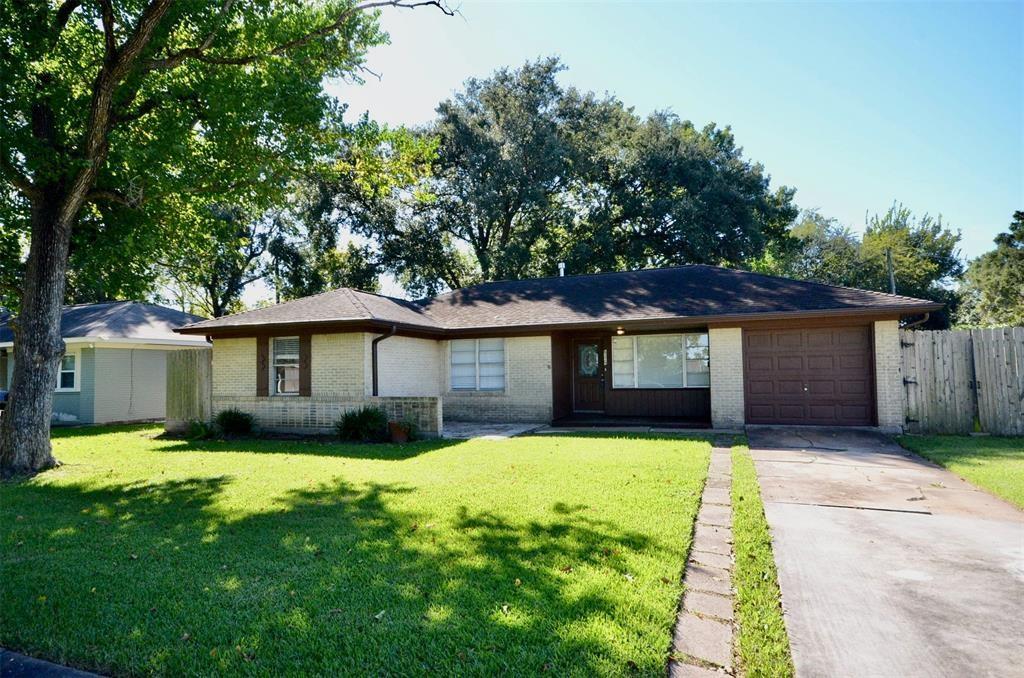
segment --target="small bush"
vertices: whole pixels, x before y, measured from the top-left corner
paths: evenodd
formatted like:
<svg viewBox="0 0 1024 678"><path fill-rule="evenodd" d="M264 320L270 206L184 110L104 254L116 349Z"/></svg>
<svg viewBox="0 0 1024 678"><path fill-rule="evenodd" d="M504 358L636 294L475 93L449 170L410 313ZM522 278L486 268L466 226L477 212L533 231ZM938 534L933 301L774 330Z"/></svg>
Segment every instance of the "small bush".
<svg viewBox="0 0 1024 678"><path fill-rule="evenodd" d="M388 435L388 418L384 411L379 408L371 406L366 406L346 412L334 426L340 439L347 441L378 442L385 440Z"/></svg>
<svg viewBox="0 0 1024 678"><path fill-rule="evenodd" d="M235 409L227 409L219 412L214 420L223 435L230 436L241 436L250 435L254 428L254 419L251 414Z"/></svg>
<svg viewBox="0 0 1024 678"><path fill-rule="evenodd" d="M210 438L213 434L213 428L209 423L199 420L194 420L189 423L189 428L187 438L193 440Z"/></svg>

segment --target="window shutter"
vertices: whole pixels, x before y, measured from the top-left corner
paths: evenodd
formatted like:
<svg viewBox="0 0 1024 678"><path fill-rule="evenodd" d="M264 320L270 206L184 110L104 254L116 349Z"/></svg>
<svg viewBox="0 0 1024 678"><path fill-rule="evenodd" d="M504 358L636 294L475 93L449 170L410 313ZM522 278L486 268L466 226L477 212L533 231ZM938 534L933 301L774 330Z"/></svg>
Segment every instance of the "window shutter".
<svg viewBox="0 0 1024 678"><path fill-rule="evenodd" d="M267 397L269 394L269 374L270 370L269 359L269 350L270 338L266 336L258 336L256 339L257 346L256 367L257 372L256 377L256 395L259 397Z"/></svg>
<svg viewBox="0 0 1024 678"><path fill-rule="evenodd" d="M308 397L311 396L311 335L305 334L299 337L299 395Z"/></svg>

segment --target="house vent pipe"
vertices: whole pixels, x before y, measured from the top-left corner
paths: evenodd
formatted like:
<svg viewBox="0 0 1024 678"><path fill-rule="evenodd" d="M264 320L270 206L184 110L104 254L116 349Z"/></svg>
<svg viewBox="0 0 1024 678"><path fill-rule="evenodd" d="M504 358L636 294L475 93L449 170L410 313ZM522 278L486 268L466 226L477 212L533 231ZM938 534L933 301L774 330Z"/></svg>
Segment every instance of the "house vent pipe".
<svg viewBox="0 0 1024 678"><path fill-rule="evenodd" d="M559 262L558 265L559 277L564 277L565 275L565 270L566 266L565 262Z"/></svg>

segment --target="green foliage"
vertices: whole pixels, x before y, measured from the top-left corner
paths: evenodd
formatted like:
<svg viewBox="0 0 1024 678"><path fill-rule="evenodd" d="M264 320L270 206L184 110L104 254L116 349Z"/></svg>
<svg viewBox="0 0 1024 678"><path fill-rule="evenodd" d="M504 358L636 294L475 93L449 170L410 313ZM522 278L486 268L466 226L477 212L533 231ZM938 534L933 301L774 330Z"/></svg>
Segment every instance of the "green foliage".
<svg viewBox="0 0 1024 678"><path fill-rule="evenodd" d="M323 675L416 673L443 676L487 676L515 674L664 677L666 653L682 587L678 577L686 556L708 459L707 441L675 437L550 435L494 441L428 441L399 446L280 440L181 441L162 438L160 426L55 429L54 450L65 463L59 472L31 482L0 484L0 542L3 554L0 647L110 675Z"/></svg>
<svg viewBox="0 0 1024 678"><path fill-rule="evenodd" d="M145 297L152 293L162 271L157 262L201 262L196 253L205 253L212 241L223 255L225 242L236 236L210 215L213 208L243 209L252 221L285 202L291 180L330 158L350 129L341 119L345 108L322 91L325 77L359 81L367 48L387 42L375 11L361 11L352 0L330 0L318 3L172 3L145 49L119 72L112 92L111 117L100 152L89 151L92 103L102 67L126 52L126 45L156 2L113 1L110 19L112 46L106 46L101 3L0 0L0 106L3 117L0 172L6 194L0 214L0 305L17 306L12 292L20 278L24 245L15 241L28 233L32 198L59 195L88 163L101 167L72 232L67 291L68 301ZM223 299L210 301L211 309L232 306Z"/></svg>
<svg viewBox="0 0 1024 678"><path fill-rule="evenodd" d="M345 412L335 426L338 437L344 441L373 442L381 442L387 439L388 433L388 419L386 413L379 408L372 406L364 406L359 408Z"/></svg>
<svg viewBox="0 0 1024 678"><path fill-rule="evenodd" d="M773 242L765 254L750 263L750 268L761 272L836 285L888 292L890 288L886 259L886 251L891 250L897 294L937 301L948 305L945 311L932 314L928 327L940 328L949 326L950 312L954 311L958 302L953 283L964 273L958 249L960 234L944 227L942 221L928 216L917 218L902 205L895 204L883 215L876 215L868 219L863 237L859 238L847 228L815 211L805 212L784 237Z"/></svg>
<svg viewBox="0 0 1024 678"><path fill-rule="evenodd" d="M980 256L970 263L960 290L962 305L959 321L963 325L986 327L1024 325L1024 211L1016 211L1008 231L995 237L996 248Z"/></svg>
<svg viewBox="0 0 1024 678"><path fill-rule="evenodd" d="M212 426L206 422L199 420L194 420L189 423L189 429L186 437L191 440L203 440L213 437L214 431Z"/></svg>
<svg viewBox="0 0 1024 678"><path fill-rule="evenodd" d="M900 444L914 452L947 468L959 476L1000 497L1024 509L1024 437L980 436L950 436L944 435L918 436L899 436Z"/></svg>
<svg viewBox="0 0 1024 678"><path fill-rule="evenodd" d="M765 516L754 464L745 445L732 448L733 478L731 493L733 505L733 529L735 552L734 584L736 589L736 613L738 629L737 649L743 674L752 678L786 678L794 675L788 636L784 624L781 596L773 553L771 536Z"/></svg>
<svg viewBox="0 0 1024 678"><path fill-rule="evenodd" d="M730 130L710 125L700 129L665 112L642 119L616 99L561 87L556 78L565 67L554 57L467 81L464 91L438 106L438 117L426 132L438 141L430 173L410 190L393 191L381 207L353 222L353 228L379 245L382 263L414 294L432 294L446 286L459 287L484 280L509 279L554 273L558 261L567 261L573 273L695 262L734 264L761 253L768 241L782 234L795 215L790 189L771 190L763 168L743 158Z"/></svg>
<svg viewBox="0 0 1024 678"><path fill-rule="evenodd" d="M218 412L214 420L217 427L223 435L230 436L246 436L251 435L254 429L254 419L252 415L237 409L230 408Z"/></svg>

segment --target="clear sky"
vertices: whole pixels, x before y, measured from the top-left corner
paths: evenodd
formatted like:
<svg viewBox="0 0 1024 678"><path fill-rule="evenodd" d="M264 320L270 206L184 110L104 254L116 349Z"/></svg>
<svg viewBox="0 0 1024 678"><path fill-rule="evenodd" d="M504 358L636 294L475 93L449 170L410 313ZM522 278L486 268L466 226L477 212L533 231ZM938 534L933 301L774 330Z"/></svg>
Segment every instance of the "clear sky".
<svg viewBox="0 0 1024 678"><path fill-rule="evenodd" d="M992 237L1007 229L1013 211L1024 206L1024 3L910 3L504 3L451 0L462 15L451 19L430 8L385 11L382 19L393 43L371 51L368 66L382 75L361 85L333 84L328 88L356 114L367 110L373 118L391 124L417 125L433 119L435 105L459 89L466 78L548 55L559 55L568 67L562 82L582 89L614 94L641 114L666 108L697 124L730 125L748 157L764 164L776 185L795 186L798 205L815 208L860 231L867 213L882 212L899 200L916 213L938 215L963 233L962 253L970 258L992 248Z"/></svg>

